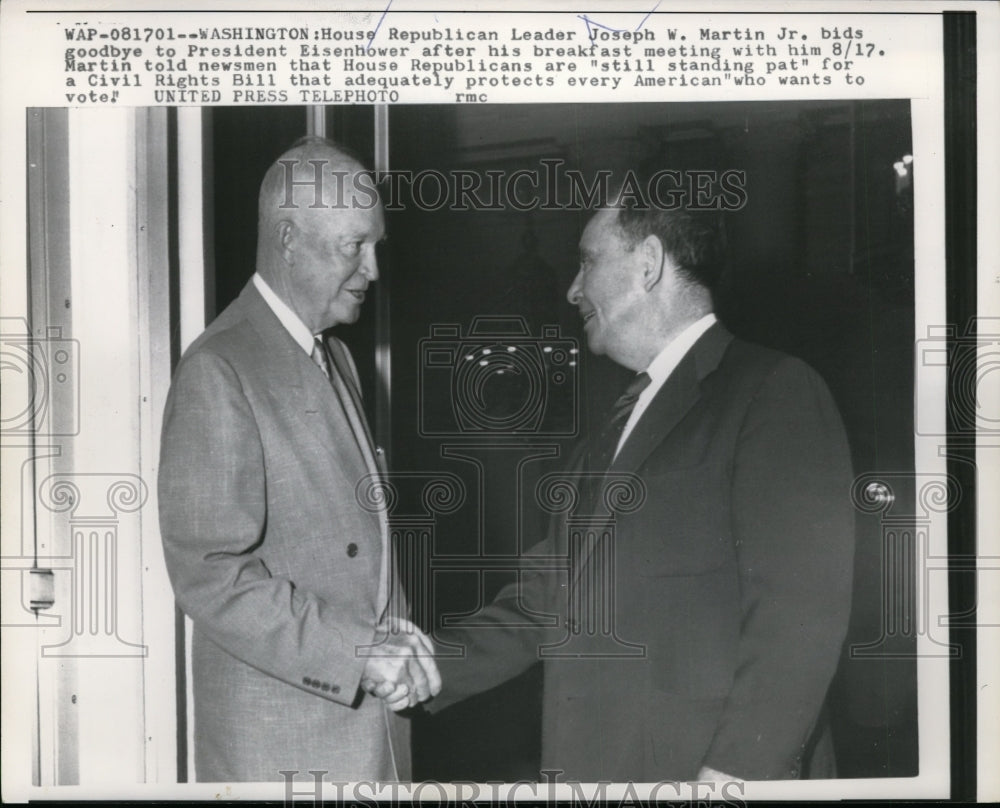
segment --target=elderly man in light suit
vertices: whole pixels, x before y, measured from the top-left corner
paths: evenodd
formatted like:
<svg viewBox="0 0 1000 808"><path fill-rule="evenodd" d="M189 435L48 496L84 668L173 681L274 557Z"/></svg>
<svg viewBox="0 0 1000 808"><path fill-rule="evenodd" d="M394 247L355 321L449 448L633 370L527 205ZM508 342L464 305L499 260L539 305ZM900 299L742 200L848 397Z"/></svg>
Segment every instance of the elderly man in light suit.
<svg viewBox="0 0 1000 808"><path fill-rule="evenodd" d="M239 296L188 349L177 368L165 411L159 479L160 522L167 565L179 605L192 618L196 777L201 781L282 781L281 771L324 770L332 780L409 780L408 725L396 712L439 691L440 680L425 637L405 620L386 621L395 587L384 511L360 503L355 489L383 471L361 407L356 371L347 348L327 330L357 320L368 285L379 277L374 247L384 236L383 210L368 175L356 160L331 142L311 139L289 150L267 171L260 192L256 273Z"/></svg>

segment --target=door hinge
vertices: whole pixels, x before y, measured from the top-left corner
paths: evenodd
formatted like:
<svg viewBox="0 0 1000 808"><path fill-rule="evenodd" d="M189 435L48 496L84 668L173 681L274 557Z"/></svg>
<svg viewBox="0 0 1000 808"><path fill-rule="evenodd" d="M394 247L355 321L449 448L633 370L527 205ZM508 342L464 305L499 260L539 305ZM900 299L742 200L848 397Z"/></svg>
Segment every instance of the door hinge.
<svg viewBox="0 0 1000 808"><path fill-rule="evenodd" d="M54 573L52 569L33 568L29 569L30 582L30 609L37 611L51 608L54 604Z"/></svg>

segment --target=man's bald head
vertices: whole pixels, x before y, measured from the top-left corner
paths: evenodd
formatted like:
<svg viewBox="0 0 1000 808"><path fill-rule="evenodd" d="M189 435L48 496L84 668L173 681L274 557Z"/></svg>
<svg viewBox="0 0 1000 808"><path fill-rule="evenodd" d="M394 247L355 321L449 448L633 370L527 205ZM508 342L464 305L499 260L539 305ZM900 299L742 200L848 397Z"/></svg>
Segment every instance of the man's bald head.
<svg viewBox="0 0 1000 808"><path fill-rule="evenodd" d="M308 137L300 140L284 153L270 166L261 184L258 200L258 221L261 233L278 220L299 214L309 217L308 212L357 204L374 205L377 201L373 183L359 159L348 150L332 141L317 137ZM364 193L364 198L358 198L359 192Z"/></svg>
<svg viewBox="0 0 1000 808"><path fill-rule="evenodd" d="M335 143L319 138L309 138L294 145L269 168L262 182L258 202L258 232L257 271L313 332L356 320L368 284L379 276L373 247L384 235L383 214L373 180L356 157Z"/></svg>

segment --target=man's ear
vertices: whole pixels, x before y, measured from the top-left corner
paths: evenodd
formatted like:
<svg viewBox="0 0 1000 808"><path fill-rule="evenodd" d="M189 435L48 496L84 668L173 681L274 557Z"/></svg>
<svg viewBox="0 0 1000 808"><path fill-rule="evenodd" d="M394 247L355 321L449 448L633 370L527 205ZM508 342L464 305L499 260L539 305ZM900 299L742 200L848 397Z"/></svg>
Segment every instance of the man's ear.
<svg viewBox="0 0 1000 808"><path fill-rule="evenodd" d="M294 223L287 219L282 219L275 224L275 233L283 258L289 266L294 265L295 254L297 243L298 232Z"/></svg>
<svg viewBox="0 0 1000 808"><path fill-rule="evenodd" d="M662 280L665 269L666 255L662 243L658 237L651 234L646 237L640 246L643 270L643 286L647 292L652 290Z"/></svg>

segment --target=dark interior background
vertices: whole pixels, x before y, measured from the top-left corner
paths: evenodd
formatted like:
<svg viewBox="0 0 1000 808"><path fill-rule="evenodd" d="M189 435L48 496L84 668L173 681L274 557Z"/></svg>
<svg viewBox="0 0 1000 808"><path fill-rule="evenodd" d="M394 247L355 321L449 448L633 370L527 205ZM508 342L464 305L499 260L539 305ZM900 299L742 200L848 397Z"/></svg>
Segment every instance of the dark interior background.
<svg viewBox="0 0 1000 808"><path fill-rule="evenodd" d="M641 165L746 170L747 205L727 217L728 269L715 301L719 316L734 334L802 357L825 377L840 407L851 440L855 472L913 472L913 259L912 162L903 177L893 166L912 152L909 102L891 100L690 104L602 104L401 106L389 108L391 169L536 170L542 158L557 158L585 174ZM427 370L424 345L434 326L454 324L464 336L474 316L523 316L532 339L547 325L558 327L558 341L579 343L579 396L548 386L546 423L558 423L571 407L583 434L624 387L627 372L586 352L578 317L564 296L577 268L576 243L588 216L585 211L423 210L406 203L386 216L389 239L380 256L379 294L387 298L388 320L376 325L376 304L369 302L359 323L342 330L359 364L368 407L388 391L376 389L373 355L377 341L388 339L391 350L391 434L376 437L389 451L392 471L456 474L469 494L463 506L434 520L433 533L412 559L421 569L409 586L424 628L443 615L474 611L510 578L510 572L444 569L449 563L480 551L492 557L512 556L541 537L546 517L532 506L531 486L541 473L558 468L574 438L570 435L520 434L513 440L487 433L420 434L426 414L447 405L448 374ZM858 513L854 609L846 648L864 646L861 656L845 652L828 704L842 777L910 776L917 773L915 628L888 620L882 605L893 569L883 551L883 526L878 514ZM414 778L448 781L538 779L540 680L538 666L510 683L435 716L414 718ZM214 285L218 312L237 295L254 270L257 189L266 167L306 129L305 107L218 107L211 109ZM373 164L373 112L369 106L327 109L328 133ZM895 513L913 514L913 490L896 490ZM492 390L499 400L524 393L516 385ZM913 587L903 587L903 612L913 614ZM404 496L397 518L420 509Z"/></svg>

